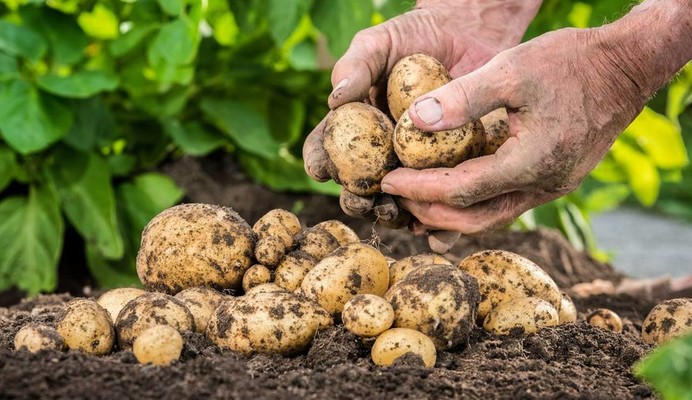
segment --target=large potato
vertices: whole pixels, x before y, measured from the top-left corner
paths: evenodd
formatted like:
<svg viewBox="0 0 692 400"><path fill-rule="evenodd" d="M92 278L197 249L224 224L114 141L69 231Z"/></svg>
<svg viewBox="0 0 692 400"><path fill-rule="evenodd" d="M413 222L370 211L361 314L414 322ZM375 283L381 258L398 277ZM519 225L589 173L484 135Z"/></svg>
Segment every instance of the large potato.
<svg viewBox="0 0 692 400"><path fill-rule="evenodd" d="M201 286L212 286L219 289L240 287L244 272L252 263L254 239L254 233L248 224L231 208L214 205L200 204L183 204L164 211L151 220L143 231L141 245L137 258L137 272L141 281L147 289L174 294L186 288Z"/></svg>
<svg viewBox="0 0 692 400"><path fill-rule="evenodd" d="M195 323L196 332L205 333L211 315L225 297L222 294L211 288L205 287L187 288L174 296L186 306L193 316Z"/></svg>
<svg viewBox="0 0 692 400"><path fill-rule="evenodd" d="M478 121L471 122L461 127L450 130L431 132L423 131L414 125L408 113L404 112L396 125L394 133L394 149L402 165L409 168L420 169L445 167L452 168L464 161L481 155L485 141L485 132L482 124Z"/></svg>
<svg viewBox="0 0 692 400"><path fill-rule="evenodd" d="M322 307L334 315L343 311L344 304L357 294L373 294L381 296L387 291L389 280L389 271L387 261L379 251L371 246L360 243L356 243L341 247L319 262L305 277L301 285L301 290L304 295L315 301Z"/></svg>
<svg viewBox="0 0 692 400"><path fill-rule="evenodd" d="M676 298L662 301L653 308L646 318L642 326L642 338L646 343L655 344L659 344L667 341L671 339L688 333L692 333L692 298Z"/></svg>
<svg viewBox="0 0 692 400"><path fill-rule="evenodd" d="M474 279L453 266L445 265L427 265L419 268L411 272L389 289L384 297L393 307L395 314L394 326L418 330L431 338L438 349L443 350L452 348L466 340L475 323L479 298L478 287Z"/></svg>
<svg viewBox="0 0 692 400"><path fill-rule="evenodd" d="M118 288L112 289L104 293L98 298L97 303L107 310L110 316L112 321L116 320L119 313L126 304L131 300L147 292L138 288L122 287L124 288Z"/></svg>
<svg viewBox="0 0 692 400"><path fill-rule="evenodd" d="M323 146L329 157L330 161L328 168L331 177L338 183L342 185L350 192L360 196L369 196L380 192L380 181L389 172L398 166L398 161L393 147L392 138L394 128L392 123L386 115L376 108L360 102L352 102L340 106L329 115L325 123Z"/></svg>
<svg viewBox="0 0 692 400"><path fill-rule="evenodd" d="M387 100L391 115L395 120L399 120L404 113L417 98L450 82L451 78L446 68L436 59L428 55L421 53L417 53L400 59L394 66L388 78L387 89Z"/></svg>
<svg viewBox="0 0 692 400"><path fill-rule="evenodd" d="M497 335L508 335L517 329L524 333L534 333L547 326L555 326L559 324L559 318L558 313L553 305L539 298L531 297L517 298L510 302L505 302L492 309L485 318L483 328L487 331Z"/></svg>
<svg viewBox="0 0 692 400"><path fill-rule="evenodd" d="M445 258L439 255L430 253L425 253L421 254L417 254L409 256L393 262L389 265L390 287L405 277L412 271L424 266L435 264L442 265L452 265L452 263Z"/></svg>
<svg viewBox="0 0 692 400"><path fill-rule="evenodd" d="M506 301L527 297L537 297L547 301L557 309L559 309L562 298L561 292L553 280L544 270L528 259L512 252L500 250L486 250L471 255L460 261L459 265L460 269L476 278L478 282L481 298L478 313L479 320L482 321L491 309Z"/></svg>
<svg viewBox="0 0 692 400"><path fill-rule="evenodd" d="M63 309L56 318L56 329L69 349L76 349L92 355L102 355L110 353L115 342L115 334L112 321L107 311L93 300L87 299L76 299L67 303Z"/></svg>
<svg viewBox="0 0 692 400"><path fill-rule="evenodd" d="M283 256L294 244L294 236L301 232L301 224L297 217L289 211L282 209L273 209L261 217L253 226L253 230L257 236L258 240L255 249L255 257L260 264L267 266L273 266L277 265Z"/></svg>
<svg viewBox="0 0 692 400"><path fill-rule="evenodd" d="M332 324L333 320L329 313L304 297L288 293L272 292L274 293L255 293L224 301L211 317L207 334L212 341L219 346L246 354L257 353L273 353L287 355L294 354L306 348L314 337L316 332Z"/></svg>
<svg viewBox="0 0 692 400"><path fill-rule="evenodd" d="M374 363L379 366L390 366L399 358L408 354L413 354L419 356L427 368L431 368L435 365L436 359L436 349L434 343L428 336L416 330L404 328L392 328L379 335L374 344L371 350L371 357Z"/></svg>
<svg viewBox="0 0 692 400"><path fill-rule="evenodd" d="M44 350L55 350L62 351L65 347L65 342L59 333L53 328L43 325L34 323L30 323L22 327L16 334L14 340L14 345L16 350L25 349L32 353Z"/></svg>

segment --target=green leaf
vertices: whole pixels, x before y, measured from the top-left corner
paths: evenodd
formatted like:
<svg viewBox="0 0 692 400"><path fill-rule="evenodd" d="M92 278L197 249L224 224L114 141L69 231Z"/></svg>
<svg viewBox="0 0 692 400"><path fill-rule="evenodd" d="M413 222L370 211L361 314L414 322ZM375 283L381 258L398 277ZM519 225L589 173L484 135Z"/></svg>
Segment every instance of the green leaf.
<svg viewBox="0 0 692 400"><path fill-rule="evenodd" d="M20 74L17 59L10 55L0 52L0 81L13 80L19 78Z"/></svg>
<svg viewBox="0 0 692 400"><path fill-rule="evenodd" d="M0 20L0 50L12 55L21 56L33 61L37 61L44 56L48 48L46 43L41 36L28 27L17 25L6 21Z"/></svg>
<svg viewBox="0 0 692 400"><path fill-rule="evenodd" d="M115 138L117 129L115 120L110 110L104 103L100 96L85 100L74 100L69 103L74 113L75 118L72 127L64 139L65 142L77 149L87 152L99 149L110 144Z"/></svg>
<svg viewBox="0 0 692 400"><path fill-rule="evenodd" d="M232 13L229 11L225 11L212 21L213 35L219 44L226 46L230 46L235 44L239 32L239 28Z"/></svg>
<svg viewBox="0 0 692 400"><path fill-rule="evenodd" d="M44 149L54 142L60 139L66 134L72 123L72 116L69 110L62 104L51 97L42 94L27 82L19 81L0 82L0 108L0 133L10 146L22 154L28 154Z"/></svg>
<svg viewBox="0 0 692 400"><path fill-rule="evenodd" d="M589 212L598 213L615 209L629 196L631 192L629 188L626 184L610 184L592 190L585 196L585 207Z"/></svg>
<svg viewBox="0 0 692 400"><path fill-rule="evenodd" d="M664 400L692 400L692 333L662 345L656 349L633 367L634 373L639 377L651 383Z"/></svg>
<svg viewBox="0 0 692 400"><path fill-rule="evenodd" d="M142 287L136 271L135 258L136 254L123 257L121 260L113 261L108 260L101 256L98 251L94 247L87 244L85 247L85 252L87 264L91 273L101 289L109 289L123 287Z"/></svg>
<svg viewBox="0 0 692 400"><path fill-rule="evenodd" d="M93 154L85 154L63 147L56 152L53 163L46 163L44 170L46 175L58 192L63 209L69 221L81 235L87 243L93 246L106 258L117 259L123 255L123 243L118 228L116 216L116 206L109 169L106 161Z"/></svg>
<svg viewBox="0 0 692 400"><path fill-rule="evenodd" d="M591 171L590 176L598 181L610 183L618 183L627 181L627 174L619 164L614 159L610 153Z"/></svg>
<svg viewBox="0 0 692 400"><path fill-rule="evenodd" d="M201 108L207 117L242 150L269 160L277 159L279 151L279 144L271 134L266 115L260 112L246 103L241 101L224 99L204 98L200 104Z"/></svg>
<svg viewBox="0 0 692 400"><path fill-rule="evenodd" d="M291 34L295 30L304 14L309 10L312 4L312 0L268 0L268 5L269 9L268 16L270 33L277 44L282 45Z"/></svg>
<svg viewBox="0 0 692 400"><path fill-rule="evenodd" d="M177 16L182 13L184 4L184 0L157 0L162 10L171 16Z"/></svg>
<svg viewBox="0 0 692 400"><path fill-rule="evenodd" d="M95 70L97 71L79 71L71 75L65 77L54 75L45 75L37 77L37 83L43 90L56 95L69 98L78 98L82 99L87 98L104 91L114 91L118 86L119 81L117 76L111 73Z"/></svg>
<svg viewBox="0 0 692 400"><path fill-rule="evenodd" d="M19 165L17 164L16 155L13 151L4 145L0 143L0 192L2 192L11 182L14 178Z"/></svg>
<svg viewBox="0 0 692 400"><path fill-rule="evenodd" d="M206 129L203 125L197 122L193 122L182 125L178 119L167 119L162 122L164 130L173 140L176 145L180 147L183 152L195 156L204 156L217 149L225 144L225 139L219 135Z"/></svg>
<svg viewBox="0 0 692 400"><path fill-rule="evenodd" d="M274 117L270 119L270 126L274 137L283 144L289 147L298 142L303 137L303 127L306 117L306 109L305 105L302 101L282 96L275 96L270 99L269 112Z"/></svg>
<svg viewBox="0 0 692 400"><path fill-rule="evenodd" d="M313 192L336 196L340 194L341 186L332 181L321 183L315 181L311 179L305 174L302 162L286 152L282 152L282 157L271 161L258 157L243 153L239 154L239 159L244 169L254 180L267 186L274 190L279 191Z"/></svg>
<svg viewBox="0 0 692 400"><path fill-rule="evenodd" d="M317 1L312 10L312 18L315 25L327 38L330 51L334 57L340 57L347 49L355 34L359 31L369 26L372 14L374 10L372 0L342 0L340 1Z"/></svg>
<svg viewBox="0 0 692 400"><path fill-rule="evenodd" d="M160 25L152 23L140 26L139 25L134 27L128 32L114 40L110 44L110 52L116 57L122 56L138 48L138 47L146 38L159 29Z"/></svg>
<svg viewBox="0 0 692 400"><path fill-rule="evenodd" d="M3 248L0 252L0 291L14 285L32 295L42 291L49 291L54 289L57 281L57 266L63 244L64 223L56 200L51 192L46 188L30 186L28 197L9 197L0 202L0 243L3 243Z"/></svg>
<svg viewBox="0 0 692 400"><path fill-rule="evenodd" d="M150 45L147 54L150 65L156 65L163 61L169 64L176 65L186 65L192 63L196 55L198 36L196 29L190 22L183 19L177 19L164 25L155 36Z"/></svg>
<svg viewBox="0 0 692 400"><path fill-rule="evenodd" d="M649 157L624 141L616 141L610 150L613 157L622 167L626 172L628 176L628 180L634 194L641 204L647 206L652 206L657 199L661 184L660 180L660 176L656 167Z"/></svg>
<svg viewBox="0 0 692 400"><path fill-rule="evenodd" d="M389 19L402 14L412 9L415 2L411 0L386 0L379 2L377 9L382 15L385 19Z"/></svg>
<svg viewBox="0 0 692 400"><path fill-rule="evenodd" d="M86 34L97 39L105 40L109 40L117 38L119 34L119 21L116 15L108 8L101 3L97 3L94 7L91 12L82 12L78 18L78 23Z"/></svg>
<svg viewBox="0 0 692 400"><path fill-rule="evenodd" d="M45 7L23 7L20 11L22 18L32 29L42 34L50 45L49 48L53 63L57 65L72 65L77 63L83 59L85 49L89 42L89 39L72 17Z"/></svg>

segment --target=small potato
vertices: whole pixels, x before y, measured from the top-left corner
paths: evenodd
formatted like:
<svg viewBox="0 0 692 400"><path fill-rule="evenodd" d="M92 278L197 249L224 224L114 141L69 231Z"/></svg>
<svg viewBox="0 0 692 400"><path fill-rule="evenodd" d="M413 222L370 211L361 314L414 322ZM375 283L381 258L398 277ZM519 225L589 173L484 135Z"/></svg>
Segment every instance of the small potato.
<svg viewBox="0 0 692 400"><path fill-rule="evenodd" d="M432 340L424 334L416 330L404 328L392 328L379 335L374 344L371 350L371 357L374 363L379 366L389 366L393 364L396 359L407 354L412 353L420 357L427 368L434 367L436 360L436 349Z"/></svg>
<svg viewBox="0 0 692 400"><path fill-rule="evenodd" d="M53 328L43 325L34 323L30 323L22 327L15 335L14 344L16 350L25 349L32 353L36 353L42 350L53 350L62 351L65 347L65 342L59 333Z"/></svg>
<svg viewBox="0 0 692 400"><path fill-rule="evenodd" d="M255 264L246 271L243 277L242 285L245 292L249 291L252 288L260 284L269 283L272 279L271 271L265 266L260 264Z"/></svg>
<svg viewBox="0 0 692 400"><path fill-rule="evenodd" d="M255 249L255 259L261 264L273 267L279 263L281 259L286 253L288 249L283 241L280 237L270 235L258 239Z"/></svg>
<svg viewBox="0 0 692 400"><path fill-rule="evenodd" d="M282 209L274 209L261 216L253 226L253 230L260 239L269 236L274 236L280 238L286 248L291 248L294 244L294 236L301 232L301 225L297 216L289 211Z"/></svg>
<svg viewBox="0 0 692 400"><path fill-rule="evenodd" d="M569 296L565 293L561 291L562 298L560 303L560 307L558 311L560 324L574 323L577 319L577 310L575 305Z"/></svg>
<svg viewBox="0 0 692 400"><path fill-rule="evenodd" d="M349 331L360 337L375 337L390 328L394 321L394 311L391 305L382 297L370 294L361 294L353 297L345 304L342 314L342 319L344 327Z"/></svg>
<svg viewBox="0 0 692 400"><path fill-rule="evenodd" d="M92 355L102 355L110 353L115 342L115 334L112 321L107 311L93 300L85 299L76 299L67 303L63 309L56 318L56 330L64 340L69 349L79 350Z"/></svg>
<svg viewBox="0 0 692 400"><path fill-rule="evenodd" d="M209 319L211 315L221 302L225 296L213 289L205 287L187 288L174 296L186 306L193 316L195 324L196 332L203 333L206 331Z"/></svg>
<svg viewBox="0 0 692 400"><path fill-rule="evenodd" d="M338 220L328 220L319 223L314 226L316 228L320 228L325 230L334 236L338 240L340 247L348 244L360 242L360 239L354 230L344 223Z"/></svg>
<svg viewBox="0 0 692 400"><path fill-rule="evenodd" d="M207 335L216 345L246 354L258 353L272 353L286 355L294 354L305 349L318 331L334 323L328 312L303 297L288 293L273 292L247 294L222 303L211 317Z"/></svg>
<svg viewBox="0 0 692 400"><path fill-rule="evenodd" d="M489 155L494 154L504 142L508 139L510 135L507 112L504 108L500 108L484 116L480 119L485 131L485 137L482 155Z"/></svg>
<svg viewBox="0 0 692 400"><path fill-rule="evenodd" d="M408 275L410 272L423 266L435 264L440 265L454 265L445 258L439 255L430 253L425 253L423 254L418 254L406 257L394 262L389 266L390 280L390 287Z"/></svg>
<svg viewBox="0 0 692 400"><path fill-rule="evenodd" d="M613 332L618 333L622 332L623 326L621 319L616 313L608 309L603 308L595 310L586 317L586 321L591 325L602 329L609 330Z"/></svg>
<svg viewBox="0 0 692 400"><path fill-rule="evenodd" d="M337 108L326 118L324 133L323 146L329 157L330 162L327 169L331 177L351 193L361 196L369 196L379 193L381 189L380 182L383 177L398 166L398 160L394 151L392 140L394 128L388 117L375 107L359 102L351 102Z"/></svg>
<svg viewBox="0 0 692 400"><path fill-rule="evenodd" d="M677 298L662 301L653 308L646 318L642 326L642 337L645 342L651 344L660 344L675 338L692 332L692 298Z"/></svg>
<svg viewBox="0 0 692 400"><path fill-rule="evenodd" d="M126 304L131 300L147 292L138 288L123 287L121 288L112 289L104 293L98 298L97 303L107 310L110 316L112 321L116 320L119 313Z"/></svg>
<svg viewBox="0 0 692 400"><path fill-rule="evenodd" d="M427 265L414 270L388 290L384 297L393 307L395 314L394 326L418 330L431 338L438 350L444 350L452 348L466 341L475 323L478 304L480 297L475 279L450 265Z"/></svg>
<svg viewBox="0 0 692 400"><path fill-rule="evenodd" d="M394 149L401 163L405 167L416 169L438 168L443 167L452 168L464 161L482 154L485 138L485 134L482 124L478 121L471 122L461 127L450 130L431 132L423 131L414 125L407 110L399 120L394 130Z"/></svg>
<svg viewBox="0 0 692 400"><path fill-rule="evenodd" d="M122 349L126 349L130 348L135 339L145 330L155 325L169 325L180 331L195 331L195 321L193 315L183 302L172 296L161 293L148 293L134 299L127 304L120 313L115 324L118 337L118 343Z"/></svg>
<svg viewBox="0 0 692 400"><path fill-rule="evenodd" d="M404 113L417 98L448 83L452 80L446 68L436 59L428 55L421 53L415 53L415 54L402 58L394 65L388 79L387 88L387 100L391 115L395 120L399 120Z"/></svg>
<svg viewBox="0 0 692 400"><path fill-rule="evenodd" d="M309 271L317 264L317 260L309 254L303 251L294 251L286 256L277 267L275 274L274 283L280 287L285 288L287 291L292 292L299 288L303 280Z"/></svg>
<svg viewBox="0 0 692 400"><path fill-rule="evenodd" d="M167 325L154 325L141 333L135 340L133 344L133 352L139 363L144 364L152 364L160 366L166 366L179 359L183 346L183 339L180 333L174 328Z"/></svg>
<svg viewBox="0 0 692 400"><path fill-rule="evenodd" d="M553 305L539 298L532 297L518 298L508 302L503 303L492 309L486 316L482 327L488 332L498 335L508 335L519 328L525 334L537 332L544 327L549 326L556 326L560 323L558 313Z"/></svg>
<svg viewBox="0 0 692 400"><path fill-rule="evenodd" d="M260 293L272 293L276 292L285 293L289 293L286 289L279 286L274 283L270 282L271 283L266 283L255 286L246 291L245 295Z"/></svg>
<svg viewBox="0 0 692 400"><path fill-rule="evenodd" d="M472 254L460 261L459 268L477 279L482 300L479 306L478 315L479 320L482 321L491 309L504 302L524 297L537 297L548 301L556 310L560 308L562 297L561 292L551 277L536 264L524 257L512 252L501 250L487 250Z"/></svg>
<svg viewBox="0 0 692 400"><path fill-rule="evenodd" d="M337 239L326 230L322 228L313 227L305 230L296 238L299 244L299 250L309 254L317 260L321 260L339 247L339 243Z"/></svg>
<svg viewBox="0 0 692 400"><path fill-rule="evenodd" d="M389 280L389 271L385 257L376 249L366 244L356 243L341 247L319 262L305 277L301 285L302 293L310 299L315 301L326 310L333 314L341 313L345 304L354 296L358 294L373 294L381 296L387 291Z"/></svg>
<svg viewBox="0 0 692 400"><path fill-rule="evenodd" d="M183 204L165 210L149 222L142 234L141 246L137 258L137 272L140 280L147 289L174 294L186 288L202 286L211 286L218 289L239 288L245 271L251 266L255 241L255 234L247 223L231 208L207 204Z"/></svg>

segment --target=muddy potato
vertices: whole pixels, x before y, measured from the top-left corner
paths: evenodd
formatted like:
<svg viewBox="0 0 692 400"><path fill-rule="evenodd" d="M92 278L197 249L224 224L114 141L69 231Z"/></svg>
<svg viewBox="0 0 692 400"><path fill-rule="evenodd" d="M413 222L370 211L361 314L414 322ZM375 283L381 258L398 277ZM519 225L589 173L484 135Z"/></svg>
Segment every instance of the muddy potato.
<svg viewBox="0 0 692 400"><path fill-rule="evenodd" d="M332 314L337 314L343 311L344 304L357 294L373 294L381 296L387 291L389 280L389 271L385 257L376 249L366 244L356 243L341 247L319 262L305 277L301 285L301 292L310 299L315 301L322 307Z"/></svg>
<svg viewBox="0 0 692 400"><path fill-rule="evenodd" d="M119 313L126 304L131 300L147 292L138 288L123 287L123 288L112 289L104 293L98 298L97 303L108 311L112 321L116 320Z"/></svg>
<svg viewBox="0 0 692 400"><path fill-rule="evenodd" d="M452 168L464 161L482 154L485 138L485 132L482 125L478 120L455 129L435 132L424 132L414 125L408 113L404 113L397 123L394 133L394 149L401 163L405 167L416 169L437 168L443 167Z"/></svg>
<svg viewBox="0 0 692 400"><path fill-rule="evenodd" d="M558 309L559 319L559 324L574 323L577 319L577 312L575 304L567 294L561 291L562 298L560 304L560 308Z"/></svg>
<svg viewBox="0 0 692 400"><path fill-rule="evenodd" d="M534 333L547 326L556 326L560 323L558 313L553 305L542 299L534 297L516 298L510 302L505 302L490 310L485 319L483 325L485 331L498 335L507 335L518 329L525 333Z"/></svg>
<svg viewBox="0 0 692 400"><path fill-rule="evenodd" d="M31 323L22 327L16 334L14 340L14 345L16 350L25 349L32 353L35 353L42 350L53 350L62 351L65 347L65 342L59 333L54 328L41 324Z"/></svg>
<svg viewBox="0 0 692 400"><path fill-rule="evenodd" d="M490 155L495 153L499 148L510 136L507 111L503 108L500 108L480 118L480 120L484 128L485 134L484 146L483 148L482 155Z"/></svg>
<svg viewBox="0 0 692 400"><path fill-rule="evenodd" d="M115 342L115 334L112 321L107 311L93 300L85 299L76 299L67 303L63 309L56 318L56 330L64 340L69 349L79 350L92 355L102 355L110 353Z"/></svg>
<svg viewBox="0 0 692 400"><path fill-rule="evenodd" d="M593 326L603 329L618 333L622 332L623 326L621 318L617 314L611 310L603 308L594 311L589 314L586 318L587 323Z"/></svg>
<svg viewBox="0 0 692 400"><path fill-rule="evenodd" d="M299 250L289 253L281 262L277 267L275 272L274 283L280 287L285 288L287 291L292 292L299 288L303 280L307 274L317 263L317 261L314 257L307 253Z"/></svg>
<svg viewBox="0 0 692 400"><path fill-rule="evenodd" d="M244 272L251 266L255 236L249 225L231 208L206 204L184 204L167 209L152 219L143 231L141 245L137 258L137 273L141 281L147 289L174 294L188 287L211 286L220 289L240 287Z"/></svg>
<svg viewBox="0 0 692 400"><path fill-rule="evenodd" d="M479 299L478 286L474 279L453 266L447 265L427 265L414 270L388 290L384 297L393 307L395 314L394 326L418 330L431 338L437 349L442 350L450 349L466 340L475 323Z"/></svg>
<svg viewBox="0 0 692 400"><path fill-rule="evenodd" d="M200 333L205 333L209 319L211 315L225 297L221 293L211 288L201 287L186 289L173 296L182 302L192 314L194 319L196 331Z"/></svg>
<svg viewBox="0 0 692 400"><path fill-rule="evenodd" d="M642 326L642 337L645 342L651 344L660 344L672 339L692 332L692 298L677 298L662 301L653 308L646 318Z"/></svg>
<svg viewBox="0 0 692 400"><path fill-rule="evenodd" d="M144 364L151 364L161 366L166 366L179 359L183 346L183 339L180 333L173 327L166 325L154 325L141 333L135 340L132 347L133 352L139 363Z"/></svg>
<svg viewBox="0 0 692 400"><path fill-rule="evenodd" d="M416 330L404 328L392 328L379 335L374 344L371 350L371 357L374 363L379 366L389 366L400 357L411 353L420 357L427 368L434 367L436 360L436 349L432 340L424 334Z"/></svg>
<svg viewBox="0 0 692 400"><path fill-rule="evenodd" d="M512 252L500 250L486 250L471 255L460 261L459 268L474 277L478 282L481 298L478 313L479 321L482 321L491 309L506 301L526 297L537 297L549 302L555 309L559 309L562 298L561 292L551 277L536 264L524 257Z"/></svg>
<svg viewBox="0 0 692 400"><path fill-rule="evenodd" d="M341 247L348 244L360 242L360 239L354 230L344 223L338 220L328 220L319 223L314 226L316 228L320 228L325 230L335 237Z"/></svg>
<svg viewBox="0 0 692 400"><path fill-rule="evenodd" d="M445 258L439 255L430 253L424 253L422 254L417 254L409 256L393 262L389 265L390 283L390 287L402 279L412 271L423 266L434 264L443 265L452 265L452 263Z"/></svg>
<svg viewBox="0 0 692 400"><path fill-rule="evenodd" d="M271 282L272 278L271 272L266 266L259 264L255 264L246 271L243 277L242 286L245 292L258 285Z"/></svg>
<svg viewBox="0 0 692 400"><path fill-rule="evenodd" d="M268 266L274 266L278 264L281 259L294 244L294 237L301 232L301 224L297 217L289 211L282 209L273 209L261 217L253 226L253 230L258 238L255 249L255 257L259 263Z"/></svg>
<svg viewBox="0 0 692 400"><path fill-rule="evenodd" d="M180 331L195 331L195 323L193 315L183 302L172 296L161 293L148 293L134 299L127 304L120 313L115 324L119 346L124 349L130 348L135 339L145 330L155 325L169 325Z"/></svg>
<svg viewBox="0 0 692 400"><path fill-rule="evenodd" d="M286 355L294 354L306 348L317 332L333 323L331 315L316 304L302 297L289 293L272 292L247 294L229 301L223 301L211 318L207 334L212 341L219 346L246 354L259 353L272 353Z"/></svg>
<svg viewBox="0 0 692 400"><path fill-rule="evenodd" d="M316 227L311 227L300 233L296 239L299 244L299 250L309 254L317 260L321 260L340 246L337 239L325 229Z"/></svg>
<svg viewBox="0 0 692 400"><path fill-rule="evenodd" d="M289 293L286 289L279 286L272 282L256 285L245 292L246 295L250 294L263 293L272 293L276 292L285 293Z"/></svg>
<svg viewBox="0 0 692 400"><path fill-rule="evenodd" d="M345 304L341 316L344 327L349 331L361 337L375 337L390 328L394 321L394 311L391 305L382 297L370 294L361 294L353 297Z"/></svg>
<svg viewBox="0 0 692 400"><path fill-rule="evenodd" d="M404 113L417 98L450 82L452 79L447 70L439 61L428 55L421 53L417 53L400 59L394 66L388 78L387 89L387 100L391 115L395 120L399 120Z"/></svg>
<svg viewBox="0 0 692 400"><path fill-rule="evenodd" d="M387 116L375 107L359 102L351 102L343 105L332 111L327 118L325 124L323 146L329 157L328 171L331 177L350 192L360 196L369 196L379 193L381 179L389 172L398 166L398 161L393 148L392 137L394 128L392 123Z"/></svg>

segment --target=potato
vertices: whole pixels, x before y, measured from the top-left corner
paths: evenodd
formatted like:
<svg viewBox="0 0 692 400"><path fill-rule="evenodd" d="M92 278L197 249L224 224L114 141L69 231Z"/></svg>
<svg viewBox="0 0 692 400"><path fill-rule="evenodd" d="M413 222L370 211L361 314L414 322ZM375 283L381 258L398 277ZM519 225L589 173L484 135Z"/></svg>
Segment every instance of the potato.
<svg viewBox="0 0 692 400"><path fill-rule="evenodd" d="M393 364L395 360L404 355L412 353L420 357L427 368L434 367L436 360L436 349L432 340L424 334L416 330L404 328L392 328L379 335L374 344L371 350L371 357L374 363L379 366L389 366Z"/></svg>
<svg viewBox="0 0 692 400"><path fill-rule="evenodd" d="M148 293L134 299L127 304L120 313L115 324L119 344L122 349L130 348L135 339L143 332L147 329L155 325L169 325L180 331L195 331L195 321L192 314L182 301L172 296L161 293Z"/></svg>
<svg viewBox="0 0 692 400"><path fill-rule="evenodd" d="M273 209L261 217L253 226L253 230L257 236L258 240L255 249L255 257L259 263L268 266L274 266L278 264L281 259L294 244L294 236L301 232L301 224L297 217L292 213L286 210L280 209Z"/></svg>
<svg viewBox="0 0 692 400"><path fill-rule="evenodd" d="M250 294L263 293L274 293L272 292L289 293L285 288L280 287L274 283L270 283L266 283L258 285L253 287L245 293L246 295Z"/></svg>
<svg viewBox="0 0 692 400"><path fill-rule="evenodd" d="M216 345L246 354L258 353L273 353L285 355L295 354L305 349L318 331L332 324L333 320L328 312L303 297L288 293L272 292L274 293L253 293L222 302L210 319L207 335Z"/></svg>
<svg viewBox="0 0 692 400"><path fill-rule="evenodd" d="M16 350L25 349L32 353L36 353L43 350L53 350L62 351L65 347L65 342L59 333L54 328L44 325L35 323L31 323L22 327L16 334L14 340L14 345Z"/></svg>
<svg viewBox="0 0 692 400"><path fill-rule="evenodd" d="M651 344L660 344L672 339L692 332L692 298L677 298L662 301L653 308L646 318L642 326L642 337L645 342Z"/></svg>
<svg viewBox="0 0 692 400"><path fill-rule="evenodd" d="M344 327L349 331L360 337L375 337L390 328L394 321L394 311L391 305L382 297L370 294L361 294L353 297L345 304L341 315Z"/></svg>
<svg viewBox="0 0 692 400"><path fill-rule="evenodd" d="M151 364L161 366L166 366L179 359L183 346L183 339L180 333L173 327L166 325L154 325L141 333L134 341L132 350L139 363L144 364Z"/></svg>
<svg viewBox="0 0 692 400"><path fill-rule="evenodd" d="M191 313L194 319L196 331L200 333L205 333L211 315L221 302L225 296L212 288L202 287L184 289L173 297L182 302Z"/></svg>
<svg viewBox="0 0 692 400"><path fill-rule="evenodd" d="M485 138L485 132L482 125L479 121L474 121L456 129L433 132L422 131L414 125L406 110L399 120L394 131L393 141L395 151L401 163L405 167L416 169L437 168L443 167L452 168L464 161L482 154Z"/></svg>
<svg viewBox="0 0 692 400"><path fill-rule="evenodd" d="M219 289L240 287L244 272L251 266L255 236L249 225L231 208L205 204L184 204L167 209L152 219L143 231L141 245L137 258L137 272L141 281L147 289L174 294L186 288L201 286L211 286Z"/></svg>
<svg viewBox="0 0 692 400"><path fill-rule="evenodd" d="M319 223L314 226L314 228L320 228L325 230L335 237L341 247L348 244L360 242L360 239L354 230L344 223L338 220L328 220Z"/></svg>
<svg viewBox="0 0 692 400"><path fill-rule="evenodd" d="M381 296L387 291L389 280L389 271L385 257L376 249L366 244L356 243L341 247L319 262L305 277L301 285L302 293L310 299L315 301L328 312L335 314L341 313L345 304L354 296L358 294L373 294Z"/></svg>
<svg viewBox="0 0 692 400"><path fill-rule="evenodd" d="M562 298L560 304L560 308L558 309L559 321L560 324L572 323L576 321L577 317L577 311L575 305L569 296L565 293L561 291Z"/></svg>
<svg viewBox="0 0 692 400"><path fill-rule="evenodd" d="M327 169L331 177L350 192L360 196L369 196L379 193L381 179L389 172L398 166L398 160L394 151L392 140L394 128L392 123L387 116L375 107L359 102L353 102L342 105L329 114L325 123L323 146L328 156L330 161Z"/></svg>
<svg viewBox="0 0 692 400"><path fill-rule="evenodd" d="M322 228L313 227L305 230L296 238L299 244L299 250L303 251L313 256L316 260L320 260L339 247L339 243L337 239L326 230Z"/></svg>
<svg viewBox="0 0 692 400"><path fill-rule="evenodd" d="M115 334L112 321L107 311L93 300L85 299L76 299L68 302L56 318L56 330L64 340L69 349L79 350L92 355L102 355L110 353L115 342Z"/></svg>
<svg viewBox="0 0 692 400"><path fill-rule="evenodd" d="M400 59L394 66L388 78L387 89L387 100L391 115L395 120L399 120L404 113L417 98L450 82L452 79L447 70L439 61L428 55L421 53L417 53Z"/></svg>
<svg viewBox="0 0 692 400"><path fill-rule="evenodd" d="M443 265L452 265L452 263L443 257L436 254L428 253L424 253L422 254L417 254L406 257L392 263L389 267L390 282L389 287L393 286L394 284L402 279L412 271L423 266L434 264Z"/></svg>
<svg viewBox="0 0 692 400"><path fill-rule="evenodd" d="M472 254L460 261L459 268L477 279L481 296L478 313L479 321L483 320L491 309L504 302L525 297L537 297L547 301L556 309L560 308L562 297L558 287L550 276L536 264L526 258L512 252L501 250L487 250Z"/></svg>
<svg viewBox="0 0 692 400"><path fill-rule="evenodd" d="M505 302L490 310L483 323L483 328L488 332L498 335L508 335L516 330L520 330L523 333L534 333L547 326L555 326L559 325L559 318L558 313L553 305L542 299L534 297L515 298L510 302Z"/></svg>
<svg viewBox="0 0 692 400"><path fill-rule="evenodd" d="M394 326L418 330L431 338L438 350L444 350L452 348L466 340L475 323L478 304L480 298L477 284L473 278L454 267L449 265L427 265L414 270L388 290L384 297L393 307L395 314Z"/></svg>
<svg viewBox="0 0 692 400"><path fill-rule="evenodd" d="M98 298L97 303L105 309L107 310L112 321L116 320L119 313L126 304L131 300L147 292L138 288L123 287L123 288L112 289L104 293Z"/></svg>
<svg viewBox="0 0 692 400"><path fill-rule="evenodd" d="M281 262L277 267L275 274L274 283L280 287L285 288L287 291L292 292L299 288L303 280L309 271L317 264L317 260L312 255L300 250L289 253Z"/></svg>
<svg viewBox="0 0 692 400"><path fill-rule="evenodd" d="M271 282L272 278L271 272L266 266L259 264L255 264L246 271L243 277L242 286L245 292L258 285Z"/></svg>
<svg viewBox="0 0 692 400"><path fill-rule="evenodd" d="M494 154L501 145L508 139L510 135L507 112L504 108L500 108L480 118L480 120L484 128L485 134L484 146L483 148L482 155L489 155Z"/></svg>
<svg viewBox="0 0 692 400"><path fill-rule="evenodd" d="M621 319L616 313L608 309L602 308L594 311L587 316L586 321L591 325L602 329L609 330L613 332L618 333L622 332L623 326Z"/></svg>

